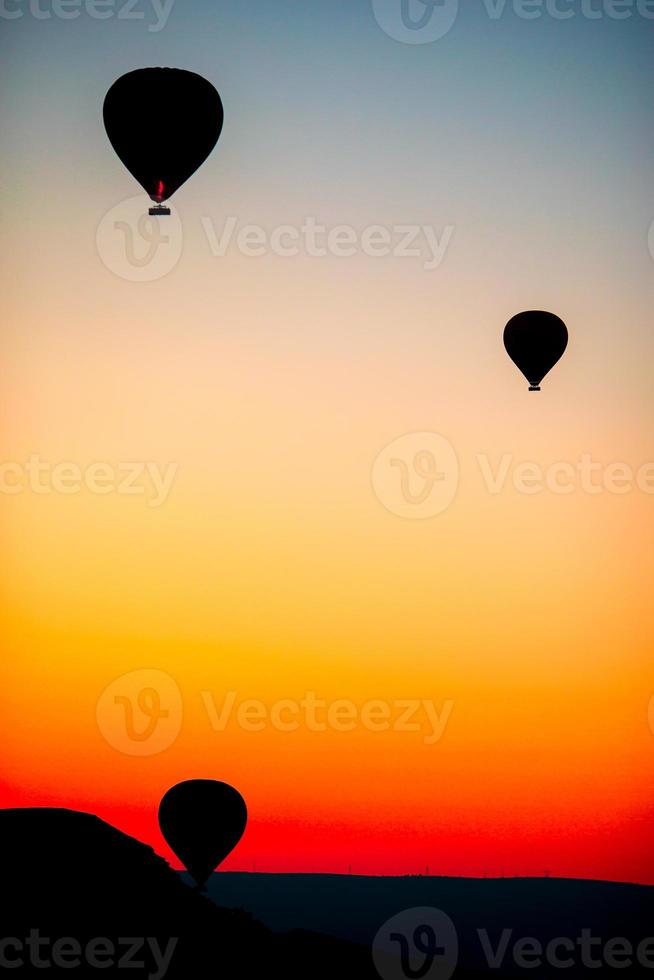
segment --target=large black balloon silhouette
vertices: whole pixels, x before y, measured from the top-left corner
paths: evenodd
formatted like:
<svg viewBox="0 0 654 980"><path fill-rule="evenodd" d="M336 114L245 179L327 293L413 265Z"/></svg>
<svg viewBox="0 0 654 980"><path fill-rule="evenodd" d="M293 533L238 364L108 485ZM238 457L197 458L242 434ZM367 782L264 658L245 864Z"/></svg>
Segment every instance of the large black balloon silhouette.
<svg viewBox="0 0 654 980"><path fill-rule="evenodd" d="M529 391L540 391L540 383L562 356L568 344L568 331L564 322L557 316L551 313L540 311L527 311L514 316L507 325L504 332L504 345L510 357L529 382Z"/></svg>
<svg viewBox="0 0 654 980"><path fill-rule="evenodd" d="M166 792L159 805L158 818L162 834L173 851L185 866L199 887L203 887L212 872L227 856L241 839L247 823L247 808L242 796L232 786L220 781L201 779L192 779L177 784Z"/></svg>
<svg viewBox="0 0 654 980"><path fill-rule="evenodd" d="M203 163L216 144L222 129L224 113L220 96L212 84L200 75L186 70L170 68L147 68L128 72L113 83L104 100L103 113L105 128L112 146L125 166L159 207L152 209L152 213L170 213L161 206Z"/></svg>

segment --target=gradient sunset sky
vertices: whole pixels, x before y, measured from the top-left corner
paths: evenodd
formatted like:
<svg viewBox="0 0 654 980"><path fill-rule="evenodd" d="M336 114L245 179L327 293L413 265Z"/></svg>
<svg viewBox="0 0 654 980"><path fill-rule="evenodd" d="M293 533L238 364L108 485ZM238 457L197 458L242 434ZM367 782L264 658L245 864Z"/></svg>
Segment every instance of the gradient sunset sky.
<svg viewBox="0 0 654 980"><path fill-rule="evenodd" d="M21 466L34 454L51 463L148 462L179 467L170 495L159 508L138 494L1 493L3 559L0 593L2 804L69 806L94 812L171 857L157 829L156 806L169 785L191 776L224 779L238 787L249 805L250 827L225 868L369 873L550 874L654 882L654 734L647 717L654 686L654 496L646 493L519 493L510 475L501 493L489 493L478 460L575 464L584 456L637 469L654 459L652 393L654 266L647 235L654 216L654 19L588 17L521 19L509 3L497 20L480 4L463 3L451 31L434 43L404 44L383 31L368 0L177 1L161 31L149 2L139 0L144 19L36 18L25 4L2 28L4 171L0 460ZM173 199L184 237L178 264L155 282L131 281L109 268L97 232L105 214L141 192L106 140L102 102L112 81L131 69L158 65L191 69L215 83L226 107L224 132L214 154ZM223 256L213 254L206 228L220 234L229 218L268 230L313 219L328 227L426 225L452 234L441 265L425 270L423 257L245 255L233 243ZM309 690L327 702L424 699L452 709L442 737L431 745L419 731L247 729L233 721L214 731L206 701L300 701ZM373 463L384 448L407 433L438 433L451 443L459 463L458 489L448 509L422 521L392 513L373 488ZM525 308L553 310L570 326L570 349L535 396L501 346L504 323ZM161 701L178 733L158 750L135 755L119 731L124 706L111 700L123 677L141 669L162 680Z"/></svg>

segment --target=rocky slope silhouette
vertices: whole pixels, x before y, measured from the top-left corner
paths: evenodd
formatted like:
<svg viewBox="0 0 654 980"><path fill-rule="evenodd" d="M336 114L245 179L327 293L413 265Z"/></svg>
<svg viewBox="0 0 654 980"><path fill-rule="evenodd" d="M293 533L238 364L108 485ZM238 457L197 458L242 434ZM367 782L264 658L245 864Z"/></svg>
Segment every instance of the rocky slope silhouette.
<svg viewBox="0 0 654 980"><path fill-rule="evenodd" d="M304 932L275 935L243 911L220 908L184 882L151 848L124 834L93 815L62 809L41 808L0 810L0 839L1 903L4 910L0 949L5 973L19 979L24 976L111 977L148 977L152 980L201 980L205 978L324 977L348 976L364 978L376 976L367 948Z"/></svg>

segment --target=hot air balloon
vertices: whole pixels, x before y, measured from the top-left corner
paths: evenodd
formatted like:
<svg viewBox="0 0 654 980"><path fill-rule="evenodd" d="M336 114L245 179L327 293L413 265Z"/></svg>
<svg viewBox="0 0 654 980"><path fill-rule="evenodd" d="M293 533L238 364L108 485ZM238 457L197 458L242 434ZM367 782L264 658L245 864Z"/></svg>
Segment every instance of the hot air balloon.
<svg viewBox="0 0 654 980"><path fill-rule="evenodd" d="M223 126L223 107L219 94L211 83L201 76L189 71L171 68L146 68L130 72L117 79L106 94L103 109L104 125L110 141L119 158L156 204L149 214L170 214L170 210L162 205L202 164L215 146Z"/></svg>
<svg viewBox="0 0 654 980"><path fill-rule="evenodd" d="M167 791L161 801L158 813L159 826L166 841L196 882L198 888L202 889L213 870L223 861L241 839L247 823L247 809L243 799L236 789L224 782L202 779L192 779L177 784Z"/></svg>
<svg viewBox="0 0 654 980"><path fill-rule="evenodd" d="M551 313L540 311L531 311L518 314L511 319L504 330L504 345L509 356L530 383L529 391L540 391L540 383L562 356L566 349L568 341L568 330L563 321L557 316Z"/></svg>

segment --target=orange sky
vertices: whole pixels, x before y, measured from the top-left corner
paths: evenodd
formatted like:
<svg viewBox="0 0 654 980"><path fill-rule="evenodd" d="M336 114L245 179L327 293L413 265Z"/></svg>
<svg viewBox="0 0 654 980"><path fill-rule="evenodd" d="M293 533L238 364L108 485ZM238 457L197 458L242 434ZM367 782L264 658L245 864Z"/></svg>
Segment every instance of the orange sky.
<svg viewBox="0 0 654 980"><path fill-rule="evenodd" d="M521 492L515 467L593 461L638 469L653 460L651 394L653 265L647 242L651 208L651 152L644 135L646 41L630 26L466 22L429 50L396 43L358 11L347 25L321 14L321 30L297 13L292 28L225 13L224 31L182 30L180 4L167 31L143 36L140 25L16 22L4 69L16 94L6 120L9 196L4 223L1 461L9 490L0 492L3 561L0 579L2 802L6 805L62 805L93 811L168 853L156 827L157 802L170 785L189 776L225 779L241 789L250 810L250 827L226 868L390 872L563 874L654 883L652 848L654 734L647 717L654 681L651 585L654 568L653 495L633 484L626 493ZM107 251L106 233L138 188L115 159L100 125L100 105L111 81L143 59L202 70L221 87L227 123L216 154L174 199L180 223L167 225L180 259L163 277L141 283ZM312 217L330 227L421 224L454 231L441 265L428 271L422 258L246 255L235 246L212 255L207 219L219 234L230 215L270 230ZM385 448L411 433L437 433L451 445L457 464L435 493L453 491L450 506L419 521L399 495L399 469L391 464L378 485L373 464ZM503 353L501 331L511 315L529 308L552 310L568 322L571 346L536 396ZM51 489L52 466L117 473L133 464L172 476L162 497L144 470L134 492ZM281 732L269 712L287 720L309 691L332 708L332 721L317 731L298 707L298 728ZM398 730L398 702L418 700L418 730ZM137 709L140 692L167 714L147 739L148 717ZM266 714L260 730L248 730L238 706L254 699ZM361 719L371 701L381 702L390 726L377 732ZM24 466L35 456L47 467L45 492L30 485ZM213 728L210 711L232 695L236 707L221 730ZM505 460L507 479L497 494L483 480ZM414 451L395 447L420 494ZM339 730L337 703L357 716L352 731ZM334 49L344 72L334 76Z"/></svg>
<svg viewBox="0 0 654 980"><path fill-rule="evenodd" d="M108 338L94 367L91 345L60 336L55 373L50 353L26 342L14 357L30 370L4 391L14 410L13 459L26 460L35 445L44 460L176 462L179 467L168 499L156 508L143 496L22 492L5 498L2 628L7 654L2 688L6 803L68 804L93 811L162 848L155 817L157 799L177 779L205 776L230 780L244 793L251 812L250 830L228 866L269 868L403 872L428 865L448 873L553 873L647 880L652 743L647 714L652 675L647 583L651 572L649 495L518 493L511 481L499 494L488 493L476 455L485 450L494 469L505 452L520 460L576 460L587 449L599 460L639 459L637 446L618 455L619 436L594 436L574 383L579 344L536 402L498 353L497 380L454 407L434 383L432 416L420 385L404 386L399 368L391 403L379 392L379 378L324 359L313 384L306 363L287 384L266 383L299 355L230 359L229 345L210 337L188 351L180 333L143 371ZM418 522L389 513L372 491L370 471L378 450L406 429L410 417L421 432L435 419L456 449L460 468L459 492L446 512ZM160 686L161 706L173 710L172 733L136 757L125 729L124 708L101 695L116 679L144 668L154 675L115 689L135 702L142 687ZM308 690L328 704L345 699L358 708L355 730L313 730L302 713L296 731L277 731L267 714L281 700L301 702ZM415 712L419 731L370 731L360 720L360 708L372 699L387 703L391 723L398 720L397 700L428 699L446 723L437 740L425 709ZM240 725L237 706L254 698L266 707L262 731ZM219 712L228 695L236 705L221 731L213 728L207 701ZM149 719L136 711L135 728L144 730ZM327 397L329 372L339 402Z"/></svg>

